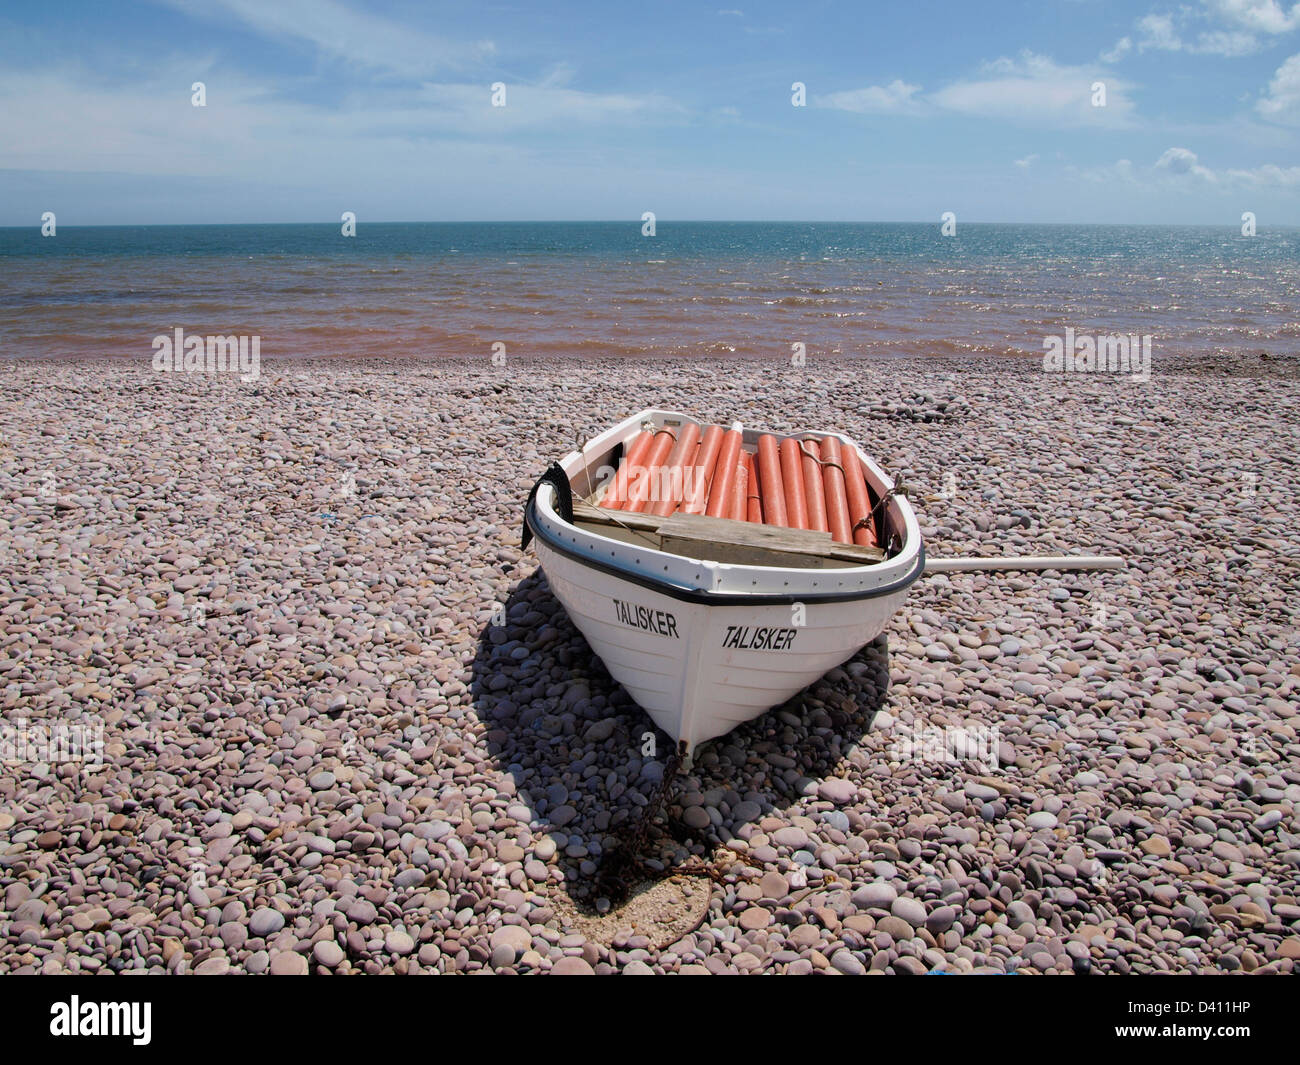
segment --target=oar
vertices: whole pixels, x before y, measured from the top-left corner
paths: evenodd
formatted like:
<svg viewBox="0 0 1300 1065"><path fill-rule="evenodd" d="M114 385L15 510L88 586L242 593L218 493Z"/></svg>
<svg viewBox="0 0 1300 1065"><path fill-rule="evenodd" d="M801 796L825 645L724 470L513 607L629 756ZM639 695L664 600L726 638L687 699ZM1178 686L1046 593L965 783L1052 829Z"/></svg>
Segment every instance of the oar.
<svg viewBox="0 0 1300 1065"><path fill-rule="evenodd" d="M1125 567L1125 561L1119 556L999 556L983 558L975 557L926 558L925 574L941 572L975 572L1005 570L1046 570L1050 569L1066 571L1117 570Z"/></svg>

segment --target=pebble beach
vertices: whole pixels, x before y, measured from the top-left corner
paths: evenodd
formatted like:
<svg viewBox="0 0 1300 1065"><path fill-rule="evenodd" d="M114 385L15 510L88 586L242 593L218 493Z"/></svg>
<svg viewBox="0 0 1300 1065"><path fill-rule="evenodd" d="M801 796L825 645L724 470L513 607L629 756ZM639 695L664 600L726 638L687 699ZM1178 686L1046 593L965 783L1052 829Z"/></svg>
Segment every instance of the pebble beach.
<svg viewBox="0 0 1300 1065"><path fill-rule="evenodd" d="M145 360L18 360L0 372L0 704L7 729L101 728L103 756L81 761L17 757L0 765L0 972L445 973L1289 973L1300 960L1299 738L1300 380L1293 360L1159 365L1145 384L1114 374L1049 374L1035 358L781 361L534 359L264 361L255 383L229 375L153 372ZM939 574L920 579L880 639L788 703L703 748L648 836L650 874L625 904L590 897L600 860L661 785L666 741L645 754L650 721L590 653L519 540L523 500L549 462L611 423L652 404L720 423L845 431L908 485L930 554L1122 554L1123 572Z"/></svg>

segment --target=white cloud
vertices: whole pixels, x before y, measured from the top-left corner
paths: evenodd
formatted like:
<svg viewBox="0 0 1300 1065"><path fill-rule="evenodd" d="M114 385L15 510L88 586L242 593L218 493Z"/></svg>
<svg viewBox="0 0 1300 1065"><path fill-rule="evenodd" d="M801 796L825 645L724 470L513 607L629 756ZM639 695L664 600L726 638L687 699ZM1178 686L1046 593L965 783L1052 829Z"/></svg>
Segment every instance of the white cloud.
<svg viewBox="0 0 1300 1065"><path fill-rule="evenodd" d="M1153 50L1217 55L1230 58L1253 54L1266 45L1266 38L1289 33L1300 27L1300 3L1294 3L1289 10L1275 0L1202 0L1200 9L1184 6L1175 13L1150 13L1135 22L1138 53ZM1125 35L1110 51L1102 54L1103 61L1115 62L1132 49L1133 41Z"/></svg>
<svg viewBox="0 0 1300 1065"><path fill-rule="evenodd" d="M1163 170L1175 175L1190 175L1212 183L1217 181L1216 175L1209 169L1201 165L1196 154L1188 149L1179 147L1171 147L1164 152L1154 165L1157 170Z"/></svg>
<svg viewBox="0 0 1300 1065"><path fill-rule="evenodd" d="M275 4L260 0L164 0L192 17L232 20L265 37L301 41L332 58L366 68L384 70L406 77L425 78L442 69L465 69L495 53L495 45L491 41L457 42L441 38L371 13L354 10L338 0L276 0Z"/></svg>
<svg viewBox="0 0 1300 1065"><path fill-rule="evenodd" d="M556 64L548 74L538 83L543 87L550 88L567 86L573 79L576 73L572 65L566 62L561 62Z"/></svg>
<svg viewBox="0 0 1300 1065"><path fill-rule="evenodd" d="M858 113L888 114L917 113L918 107L914 98L920 87L897 79L886 86L874 86L861 89L838 92L814 97L813 104L817 106Z"/></svg>
<svg viewBox="0 0 1300 1065"><path fill-rule="evenodd" d="M1196 153L1184 147L1170 147L1151 166L1139 168L1124 158L1111 165L1076 171L1083 179L1095 183L1120 182L1130 185L1144 185L1156 190L1188 190L1189 185L1224 190L1259 190L1270 187L1288 189L1300 186L1300 166L1282 167L1272 164L1265 164L1252 168L1233 168L1217 171L1203 164Z"/></svg>
<svg viewBox="0 0 1300 1065"><path fill-rule="evenodd" d="M979 76L957 81L929 94L921 94L921 87L896 80L887 85L831 93L813 98L816 106L858 113L920 115L952 113L975 117L1060 125L1106 124L1111 126L1124 125L1133 107L1127 94L1132 84L1104 72L1102 68L1062 66L1047 58L1027 51L1014 59L1004 57L983 65ZM1093 84L1102 81L1106 87L1106 107L1093 107Z"/></svg>
<svg viewBox="0 0 1300 1065"><path fill-rule="evenodd" d="M1128 94L1130 83L1106 74L1099 68L1058 65L1047 57L1025 52L1015 59L1002 58L985 65L982 77L954 83L932 94L928 100L941 109L967 115L1023 121L1076 125L1104 123L1110 125L1122 124L1133 110ZM1106 107L1092 106L1092 84L1100 80L1106 85Z"/></svg>
<svg viewBox="0 0 1300 1065"><path fill-rule="evenodd" d="M1291 124L1300 124L1300 53L1287 59L1276 71L1270 83L1267 95L1256 102L1256 109L1260 114L1274 121Z"/></svg>
<svg viewBox="0 0 1300 1065"><path fill-rule="evenodd" d="M507 107L492 108L487 85L460 83L424 84L413 96L419 107L403 109L396 114L400 124L416 128L429 126L471 134L549 127L575 123L596 124L605 122L625 124L631 119L656 124L683 120L689 113L686 108L668 98L657 95L607 94L580 91L543 82L537 85L507 83ZM391 122L391 112L385 111L385 122Z"/></svg>
<svg viewBox="0 0 1300 1065"><path fill-rule="evenodd" d="M1100 54L1099 58L1106 63L1116 63L1132 50L1133 46L1130 37L1124 36L1118 40L1113 48Z"/></svg>
<svg viewBox="0 0 1300 1065"><path fill-rule="evenodd" d="M261 99L259 91L238 77L226 76L219 85L210 75L209 65L175 61L155 64L151 81L110 89L84 70L0 71L0 140L7 144L6 167L58 171L115 171L128 173L229 175L233 158L249 159L253 125L274 110L284 119L304 115L305 109L295 105L271 106ZM189 104L189 83L197 79L209 81L208 107L195 109Z"/></svg>
<svg viewBox="0 0 1300 1065"><path fill-rule="evenodd" d="M1137 21L1137 28L1139 32L1139 51L1152 49L1176 51L1183 49L1183 43L1174 27L1173 16L1150 14Z"/></svg>
<svg viewBox="0 0 1300 1065"><path fill-rule="evenodd" d="M1300 3L1293 4L1289 11L1275 0L1207 0L1206 6L1226 21L1251 31L1273 35L1287 33L1300 27Z"/></svg>
<svg viewBox="0 0 1300 1065"><path fill-rule="evenodd" d="M1023 158L1015 160L1015 165L1020 168L1027 169L1041 157L1036 153L1032 153Z"/></svg>
<svg viewBox="0 0 1300 1065"><path fill-rule="evenodd" d="M260 82L224 69L218 78L207 64L181 57L156 63L150 80L122 86L105 86L99 73L71 67L33 71L0 70L0 143L7 143L6 168L52 171L109 171L134 174L251 177L277 171L379 168L379 174L398 165L380 163L400 159L425 168L444 165L430 146L455 139L459 157L508 148L504 135L605 126L621 130L632 125L681 121L690 114L673 100L651 95L598 94L545 85L508 85L508 107L493 108L488 84L425 84L414 90L372 86L329 109L279 97ZM192 108L188 88L195 79L207 81L207 107Z"/></svg>
<svg viewBox="0 0 1300 1065"><path fill-rule="evenodd" d="M1284 168L1269 163L1251 170L1241 170L1235 169L1227 171L1227 177L1231 180L1251 185L1266 186L1277 186L1289 188L1300 186L1300 166Z"/></svg>
<svg viewBox="0 0 1300 1065"><path fill-rule="evenodd" d="M1195 44L1187 48L1190 52L1219 55L1228 58L1242 57L1258 51L1261 45L1258 39L1251 34L1240 31L1211 31L1200 34Z"/></svg>

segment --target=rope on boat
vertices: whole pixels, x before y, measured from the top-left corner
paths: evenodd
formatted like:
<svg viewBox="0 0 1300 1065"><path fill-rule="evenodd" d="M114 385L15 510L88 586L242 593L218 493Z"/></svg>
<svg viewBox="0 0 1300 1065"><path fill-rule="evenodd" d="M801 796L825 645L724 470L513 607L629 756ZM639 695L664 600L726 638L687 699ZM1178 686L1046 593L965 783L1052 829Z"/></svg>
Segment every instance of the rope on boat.
<svg viewBox="0 0 1300 1065"><path fill-rule="evenodd" d="M660 549L660 541L651 534L644 531L633 528L620 520L615 511L602 508L605 519L614 523L630 534L639 537L656 550Z"/></svg>
<svg viewBox="0 0 1300 1065"><path fill-rule="evenodd" d="M809 451L804 449L804 445L809 443L809 441L799 441L798 443L802 455L816 463L823 468L829 467L839 470L842 475L846 473L844 466L839 463L829 460L822 459L817 455Z"/></svg>
<svg viewBox="0 0 1300 1065"><path fill-rule="evenodd" d="M854 531L861 527L871 529L875 527L875 515L893 496L908 498L908 489L903 480L903 476L900 472L895 475L894 483L879 499L866 516L860 519L853 527Z"/></svg>

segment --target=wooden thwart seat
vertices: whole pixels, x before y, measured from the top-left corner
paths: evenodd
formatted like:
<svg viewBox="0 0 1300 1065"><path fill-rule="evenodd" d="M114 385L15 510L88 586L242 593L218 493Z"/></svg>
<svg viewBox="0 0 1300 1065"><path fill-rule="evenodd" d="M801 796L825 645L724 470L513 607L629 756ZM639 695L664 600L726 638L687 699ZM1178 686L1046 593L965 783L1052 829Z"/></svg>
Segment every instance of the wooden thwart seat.
<svg viewBox="0 0 1300 1065"><path fill-rule="evenodd" d="M629 542L651 542L660 549L675 554L733 564L817 568L841 568L846 565L869 565L883 560L886 554L878 548L836 542L829 533L771 526L695 514L680 513L667 517L643 513L607 510L579 500L574 500L574 523L580 526L602 526L601 532Z"/></svg>

